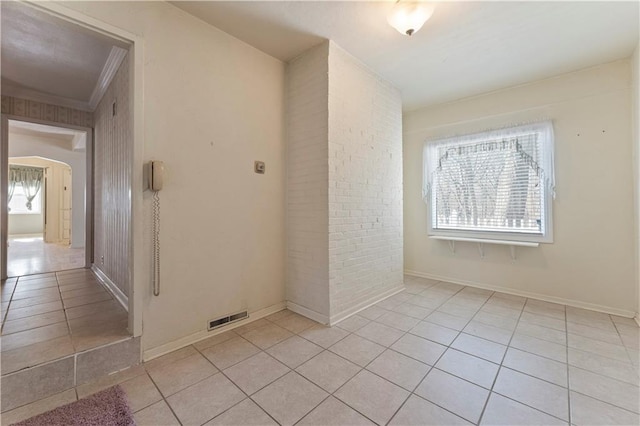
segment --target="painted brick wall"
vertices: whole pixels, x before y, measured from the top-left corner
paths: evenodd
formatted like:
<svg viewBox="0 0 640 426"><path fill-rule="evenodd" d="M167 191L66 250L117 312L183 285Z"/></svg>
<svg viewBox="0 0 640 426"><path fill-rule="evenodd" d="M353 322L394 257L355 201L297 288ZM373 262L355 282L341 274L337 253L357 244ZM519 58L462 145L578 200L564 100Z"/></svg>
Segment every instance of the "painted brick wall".
<svg viewBox="0 0 640 426"><path fill-rule="evenodd" d="M401 98L399 92L334 43L330 43L329 57L329 247L331 318L339 318L403 286L402 115Z"/></svg>
<svg viewBox="0 0 640 426"><path fill-rule="evenodd" d="M328 318L329 311L328 218L328 106L327 102L328 86L328 43L312 49L289 63L287 67L287 130L288 134L287 155L287 300Z"/></svg>
<svg viewBox="0 0 640 426"><path fill-rule="evenodd" d="M401 288L403 279L402 179L402 134L401 99L397 90L382 80L332 42L326 42L288 63L288 124L288 207L287 211L288 261L287 300L318 314L315 318L334 322Z"/></svg>

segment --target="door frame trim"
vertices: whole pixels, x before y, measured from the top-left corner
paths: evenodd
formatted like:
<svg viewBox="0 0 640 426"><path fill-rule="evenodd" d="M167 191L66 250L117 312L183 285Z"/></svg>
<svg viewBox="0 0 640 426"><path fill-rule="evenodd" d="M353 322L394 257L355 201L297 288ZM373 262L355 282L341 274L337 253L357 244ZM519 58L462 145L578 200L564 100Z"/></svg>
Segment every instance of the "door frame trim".
<svg viewBox="0 0 640 426"><path fill-rule="evenodd" d="M128 44L131 57L129 74L130 88L129 86L130 100L131 120L133 127L133 139L131 149L132 160L131 179L131 222L129 238L131 250L128 268L130 288L128 297L129 313L129 330L134 337L141 336L143 328L143 313L144 303L150 298L150 268L144 267L151 262L149 258L145 260L143 194L144 126L144 39L140 36L113 25L53 2L22 2L26 5L72 23ZM5 189L7 183L8 175L4 180ZM144 339L140 348L144 350ZM0 185L4 184L0 175Z"/></svg>

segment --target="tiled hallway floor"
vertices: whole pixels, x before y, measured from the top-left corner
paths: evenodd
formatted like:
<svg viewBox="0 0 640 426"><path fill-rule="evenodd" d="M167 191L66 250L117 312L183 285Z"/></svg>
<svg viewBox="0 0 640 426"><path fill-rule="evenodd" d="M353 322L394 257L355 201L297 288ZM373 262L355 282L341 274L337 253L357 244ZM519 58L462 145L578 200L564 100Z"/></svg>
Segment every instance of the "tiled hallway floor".
<svg viewBox="0 0 640 426"><path fill-rule="evenodd" d="M13 277L57 271L83 268L85 264L85 252L83 248L72 248L63 245L48 243L44 243L43 238L41 237L18 238L9 238L7 254L7 276Z"/></svg>
<svg viewBox="0 0 640 426"><path fill-rule="evenodd" d="M326 327L286 310L200 342L125 371L4 414L3 422L15 421L88 395L119 382L124 387L139 425L266 425L271 424L332 425L389 424L397 425L456 424L616 424L637 425L639 421L638 365L639 329L631 319L419 278L406 278L406 290L332 327Z"/></svg>
<svg viewBox="0 0 640 426"><path fill-rule="evenodd" d="M98 281L90 270L81 269L52 273L25 276L9 279L2 284L2 310L1 371L3 375L79 352L128 337L127 324L128 318L127 313Z"/></svg>

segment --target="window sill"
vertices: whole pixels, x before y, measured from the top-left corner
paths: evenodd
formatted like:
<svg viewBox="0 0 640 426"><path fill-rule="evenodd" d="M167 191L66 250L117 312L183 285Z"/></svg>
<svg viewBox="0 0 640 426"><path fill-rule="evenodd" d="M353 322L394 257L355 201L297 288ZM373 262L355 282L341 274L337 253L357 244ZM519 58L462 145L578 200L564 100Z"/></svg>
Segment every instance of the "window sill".
<svg viewBox="0 0 640 426"><path fill-rule="evenodd" d="M428 238L430 239L447 241L453 254L455 254L455 242L469 242L478 244L479 253L481 258L484 258L484 244L508 245L510 248L511 260L516 261L516 247L538 247L540 243L534 242L514 241L490 239L485 239L462 237L436 236L429 236Z"/></svg>
<svg viewBox="0 0 640 426"><path fill-rule="evenodd" d="M515 246L534 247L538 247L539 243L535 242L513 241L508 240L486 239L475 238L461 237L437 236L429 236L430 239L466 242L472 242L486 244L493 244Z"/></svg>

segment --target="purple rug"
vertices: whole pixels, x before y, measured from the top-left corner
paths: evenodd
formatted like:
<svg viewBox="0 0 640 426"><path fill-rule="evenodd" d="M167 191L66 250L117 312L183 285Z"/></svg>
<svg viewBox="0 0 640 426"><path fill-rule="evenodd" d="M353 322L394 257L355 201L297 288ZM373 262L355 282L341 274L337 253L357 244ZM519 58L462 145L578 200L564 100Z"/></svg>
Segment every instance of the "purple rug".
<svg viewBox="0 0 640 426"><path fill-rule="evenodd" d="M20 422L14 425L22 426L135 426L135 422L126 398L125 392L117 385L90 396Z"/></svg>

